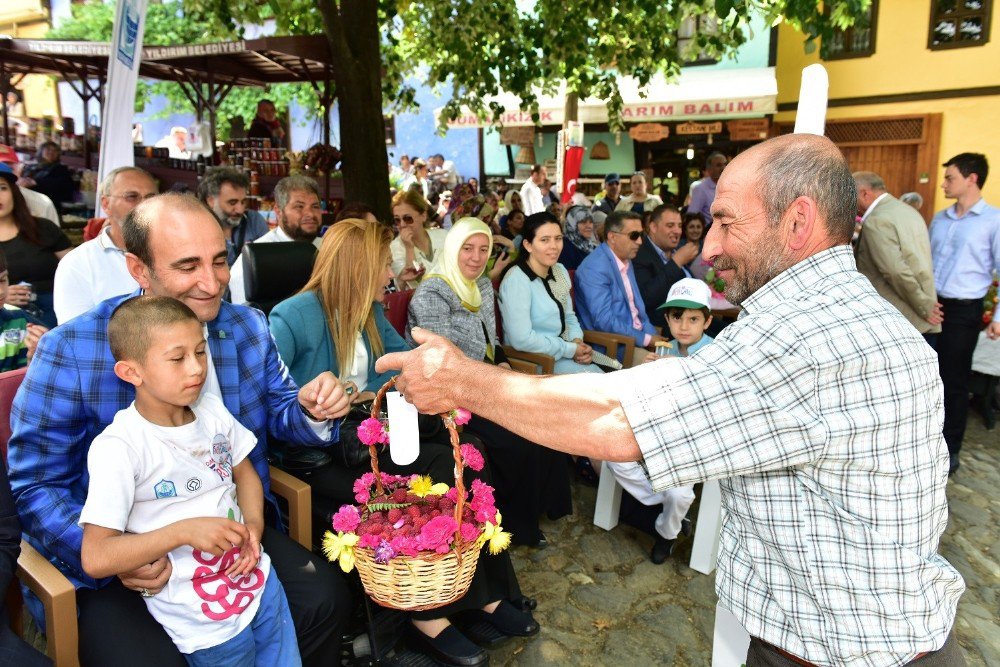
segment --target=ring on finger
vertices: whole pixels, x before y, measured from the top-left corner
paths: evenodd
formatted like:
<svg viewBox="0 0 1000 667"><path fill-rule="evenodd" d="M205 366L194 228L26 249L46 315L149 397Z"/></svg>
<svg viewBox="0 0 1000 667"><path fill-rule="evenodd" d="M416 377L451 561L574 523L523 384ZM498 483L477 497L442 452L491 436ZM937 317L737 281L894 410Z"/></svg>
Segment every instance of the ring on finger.
<svg viewBox="0 0 1000 667"><path fill-rule="evenodd" d="M141 596L145 598L150 598L154 596L155 595L146 588L144 587L139 590Z"/></svg>

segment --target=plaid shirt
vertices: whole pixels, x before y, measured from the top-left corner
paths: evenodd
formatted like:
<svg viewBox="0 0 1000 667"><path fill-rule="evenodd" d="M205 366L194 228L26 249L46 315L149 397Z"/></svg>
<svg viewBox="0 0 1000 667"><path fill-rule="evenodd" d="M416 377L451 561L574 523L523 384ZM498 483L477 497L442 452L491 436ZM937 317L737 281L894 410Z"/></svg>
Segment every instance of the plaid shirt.
<svg viewBox="0 0 1000 667"><path fill-rule="evenodd" d="M43 336L12 406L8 462L12 490L26 539L79 587L99 588L111 579L96 580L84 573L80 560L82 529L77 523L88 488L87 455L91 442L135 397L134 387L115 377L107 336L107 322L116 306L134 293L105 300L91 310ZM273 505L266 457L268 432L278 438L312 446L330 445L318 438L298 404L296 386L279 356L262 312L223 302L218 317L207 325L209 346L225 407L258 438L249 457L262 480L265 496ZM331 430L332 442L338 439L337 427Z"/></svg>
<svg viewBox="0 0 1000 667"><path fill-rule="evenodd" d="M716 588L722 604L736 614L749 633L818 665L898 665L945 643L965 583L957 571L936 552L947 521L947 451L942 436L942 390L936 356L915 329L857 273L850 246L840 246L816 254L779 275L746 300L741 318L690 358L661 360L620 374L619 396L642 451L653 487L658 490L715 478L722 479L723 521Z"/></svg>

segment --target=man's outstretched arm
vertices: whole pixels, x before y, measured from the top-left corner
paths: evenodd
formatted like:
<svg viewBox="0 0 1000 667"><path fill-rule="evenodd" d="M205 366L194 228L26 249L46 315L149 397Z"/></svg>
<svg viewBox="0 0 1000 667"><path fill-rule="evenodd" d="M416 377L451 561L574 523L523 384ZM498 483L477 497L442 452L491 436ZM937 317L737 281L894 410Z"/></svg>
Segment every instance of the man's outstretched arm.
<svg viewBox="0 0 1000 667"><path fill-rule="evenodd" d="M464 408L536 443L568 453L615 461L632 461L640 459L640 450L621 405L614 395L614 383L605 375L586 374L539 377L513 372L470 359L446 339L416 327L411 334L420 347L412 351L387 354L376 361L376 371L400 370L396 388L422 412L430 414L445 412L457 407Z"/></svg>

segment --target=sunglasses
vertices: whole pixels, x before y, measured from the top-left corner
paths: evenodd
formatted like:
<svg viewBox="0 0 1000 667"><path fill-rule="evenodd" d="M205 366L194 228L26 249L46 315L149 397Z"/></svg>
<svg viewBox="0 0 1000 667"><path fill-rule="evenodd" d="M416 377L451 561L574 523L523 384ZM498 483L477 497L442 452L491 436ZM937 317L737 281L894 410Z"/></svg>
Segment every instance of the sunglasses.
<svg viewBox="0 0 1000 667"><path fill-rule="evenodd" d="M610 231L607 233L613 233L627 236L630 241L636 241L640 239L642 235L642 231L633 231L628 233L615 231Z"/></svg>
<svg viewBox="0 0 1000 667"><path fill-rule="evenodd" d="M404 223L407 225L411 225L415 223L414 217L408 214L398 217L394 216L393 222L398 225Z"/></svg>

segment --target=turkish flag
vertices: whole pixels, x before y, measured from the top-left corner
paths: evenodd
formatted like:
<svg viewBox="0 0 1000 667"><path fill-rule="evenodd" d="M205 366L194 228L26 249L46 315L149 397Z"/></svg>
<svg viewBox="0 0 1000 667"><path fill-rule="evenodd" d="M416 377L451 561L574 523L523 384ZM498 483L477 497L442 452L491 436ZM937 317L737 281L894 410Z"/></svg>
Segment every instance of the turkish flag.
<svg viewBox="0 0 1000 667"><path fill-rule="evenodd" d="M571 201L573 195L577 189L577 181L580 175L583 156L584 154L584 148L580 146L569 147L566 151L563 169L562 191L561 202L565 204Z"/></svg>

